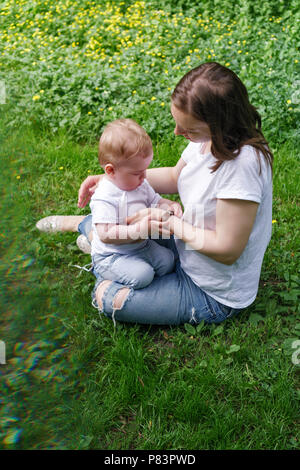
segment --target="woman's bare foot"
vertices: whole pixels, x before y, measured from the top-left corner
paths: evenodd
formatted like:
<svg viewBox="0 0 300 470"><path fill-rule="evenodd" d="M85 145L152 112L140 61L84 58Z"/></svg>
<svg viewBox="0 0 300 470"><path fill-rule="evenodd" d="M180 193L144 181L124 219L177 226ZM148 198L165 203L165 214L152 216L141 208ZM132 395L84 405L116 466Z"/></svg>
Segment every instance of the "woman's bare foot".
<svg viewBox="0 0 300 470"><path fill-rule="evenodd" d="M39 220L36 224L37 229L43 232L57 232L61 231L76 232L78 231L78 226L85 216L65 216L55 215L53 216L49 216Z"/></svg>

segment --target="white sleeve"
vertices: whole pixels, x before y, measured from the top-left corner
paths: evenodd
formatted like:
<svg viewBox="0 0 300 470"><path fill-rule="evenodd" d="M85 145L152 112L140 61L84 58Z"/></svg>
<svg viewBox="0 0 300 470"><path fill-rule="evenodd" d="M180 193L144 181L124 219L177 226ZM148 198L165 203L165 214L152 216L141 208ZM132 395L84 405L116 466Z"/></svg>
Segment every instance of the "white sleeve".
<svg viewBox="0 0 300 470"><path fill-rule="evenodd" d="M95 199L91 201L90 205L92 216L92 224L101 223L109 223L118 224L118 216L117 209L114 204L108 201L99 199Z"/></svg>
<svg viewBox="0 0 300 470"><path fill-rule="evenodd" d="M156 193L152 187L148 182L147 180L144 180L146 184L147 192L147 207L156 206L161 198L160 194Z"/></svg>
<svg viewBox="0 0 300 470"><path fill-rule="evenodd" d="M218 182L216 188L216 198L221 199L239 199L252 201L260 203L262 199L264 182L263 175L258 173L260 168L258 158L254 149L246 145L241 151L239 155L235 160L225 161L217 171ZM263 158L261 154L259 158Z"/></svg>

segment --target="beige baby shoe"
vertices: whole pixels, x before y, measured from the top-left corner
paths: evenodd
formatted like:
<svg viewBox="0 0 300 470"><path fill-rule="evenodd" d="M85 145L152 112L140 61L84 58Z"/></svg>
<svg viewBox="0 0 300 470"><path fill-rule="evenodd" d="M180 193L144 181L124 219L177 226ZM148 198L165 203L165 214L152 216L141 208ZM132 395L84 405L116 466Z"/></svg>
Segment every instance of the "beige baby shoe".
<svg viewBox="0 0 300 470"><path fill-rule="evenodd" d="M91 245L88 240L86 236L82 235L79 235L76 241L76 243L79 249L83 252L87 254L90 254L91 252Z"/></svg>

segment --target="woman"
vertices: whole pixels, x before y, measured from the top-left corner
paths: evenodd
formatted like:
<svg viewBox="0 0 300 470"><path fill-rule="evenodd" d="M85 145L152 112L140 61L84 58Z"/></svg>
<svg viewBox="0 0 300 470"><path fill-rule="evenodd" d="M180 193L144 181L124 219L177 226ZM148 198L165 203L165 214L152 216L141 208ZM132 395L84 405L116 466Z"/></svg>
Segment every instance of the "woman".
<svg viewBox="0 0 300 470"><path fill-rule="evenodd" d="M261 131L261 120L257 111L249 102L247 90L235 73L217 63L205 63L187 73L176 86L171 98L171 112L175 122L175 135L181 135L190 141L176 165L170 168L155 168L147 170L147 179L156 192L163 194L179 193L185 211L182 219L160 209L146 209L129 218L127 223L148 222L149 235L155 230L168 239L156 240L173 250L177 259L175 272L155 279L147 288L135 291L116 282L98 278L93 293L94 302L106 315L120 321L156 324L179 324L189 322L195 324L203 320L207 322L220 322L238 313L253 302L257 294L262 260L271 235L272 219L272 166L273 156ZM86 178L80 189L78 205L84 207L101 175ZM90 219L88 215L79 226L79 231L88 238L90 231ZM75 218L76 226L80 219ZM64 230L68 221L66 217Z"/></svg>

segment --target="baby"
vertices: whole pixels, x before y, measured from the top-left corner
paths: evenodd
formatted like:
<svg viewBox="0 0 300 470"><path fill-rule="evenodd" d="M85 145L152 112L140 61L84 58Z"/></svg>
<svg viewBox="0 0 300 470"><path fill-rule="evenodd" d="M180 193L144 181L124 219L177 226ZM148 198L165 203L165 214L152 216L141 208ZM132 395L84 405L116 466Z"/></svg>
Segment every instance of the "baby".
<svg viewBox="0 0 300 470"><path fill-rule="evenodd" d="M171 210L178 216L182 215L181 206L176 202L165 199L155 192L145 178L147 169L153 158L153 152L151 140L146 131L131 119L119 119L108 124L105 128L99 142L99 163L106 173L92 196L90 205L92 214L93 237L91 250L93 269L96 275L106 279L116 281L136 289L144 288L151 283L155 275L162 276L172 271L174 267L174 256L172 251L148 238L141 240L141 227L136 224L126 225L126 218L140 210L153 206Z"/></svg>

